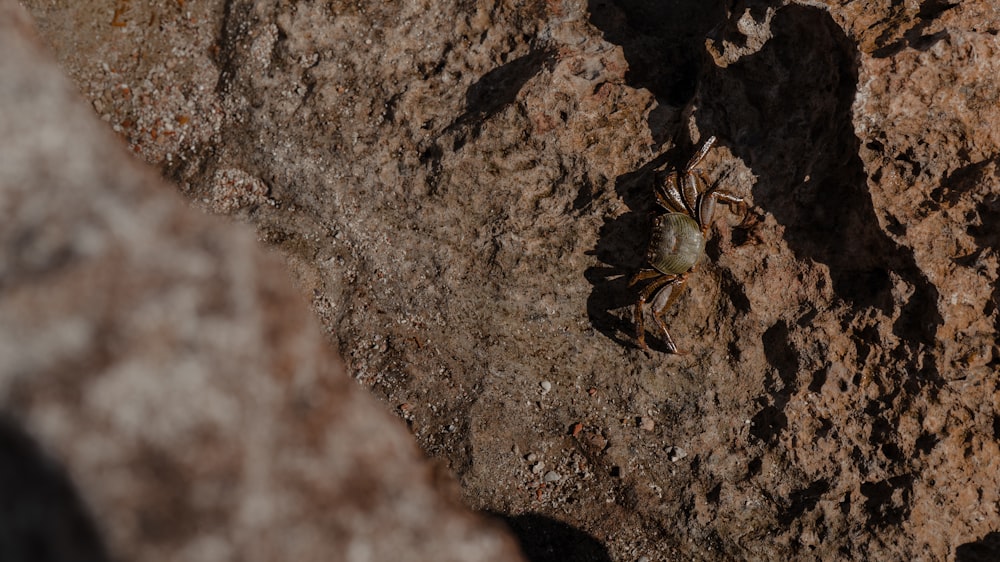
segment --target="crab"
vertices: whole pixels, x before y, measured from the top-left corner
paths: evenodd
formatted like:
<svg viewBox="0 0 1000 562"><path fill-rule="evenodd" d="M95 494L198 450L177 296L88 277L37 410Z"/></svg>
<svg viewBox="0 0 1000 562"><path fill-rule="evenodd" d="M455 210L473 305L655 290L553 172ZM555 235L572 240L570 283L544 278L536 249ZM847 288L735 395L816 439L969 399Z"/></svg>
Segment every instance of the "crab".
<svg viewBox="0 0 1000 562"><path fill-rule="evenodd" d="M670 335L663 318L666 311L677 299L685 288L690 274L705 253L706 236L713 220L718 203L723 203L735 214L743 214L743 224L747 219L747 205L743 198L718 189L718 184L710 184L704 173L695 167L704 159L717 138L709 137L679 174L675 169L667 175L663 184L653 187L658 205L667 211L654 219L651 237L646 257L646 266L636 273L629 283L630 288L643 281L649 281L639 293L634 309L637 344L641 349L646 350L644 316L648 300L654 322L662 334L662 339L670 353L681 354Z"/></svg>

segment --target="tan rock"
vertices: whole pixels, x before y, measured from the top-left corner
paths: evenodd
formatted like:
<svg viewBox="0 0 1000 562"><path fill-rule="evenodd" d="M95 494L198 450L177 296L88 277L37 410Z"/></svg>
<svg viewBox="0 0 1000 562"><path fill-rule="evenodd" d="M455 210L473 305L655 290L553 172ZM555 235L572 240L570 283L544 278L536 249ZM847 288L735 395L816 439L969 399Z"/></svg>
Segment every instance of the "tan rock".
<svg viewBox="0 0 1000 562"><path fill-rule="evenodd" d="M555 518L599 543L586 549L592 559L959 559L996 551L998 396L998 216L998 6L990 0L951 2L756 0L723 3L590 1L285 3L269 0L198 3L164 2L131 6L125 27L113 27L107 10L60 10L27 1L70 76L121 137L200 205L245 219L286 256L352 375L393 406L406 403L406 420L422 449L459 473L465 502L526 521ZM633 346L630 276L642 265L657 173L681 165L708 134L720 140L701 165L708 176L753 204L747 229L725 216L711 229L706 258L692 275L688 291L665 317L684 356L640 352ZM535 451L562 479L543 488L517 451ZM195 107L177 135L151 137L152 124L169 122L180 107ZM544 548L593 544L553 537ZM654 422L649 432L632 424L638 411ZM542 380L554 391L538 395Z"/></svg>

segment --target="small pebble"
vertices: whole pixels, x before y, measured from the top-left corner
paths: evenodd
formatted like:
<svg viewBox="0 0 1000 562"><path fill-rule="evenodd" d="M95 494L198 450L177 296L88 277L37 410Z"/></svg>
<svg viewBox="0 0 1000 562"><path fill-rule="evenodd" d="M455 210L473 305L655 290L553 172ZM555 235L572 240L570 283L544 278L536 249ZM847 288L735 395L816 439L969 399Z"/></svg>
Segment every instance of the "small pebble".
<svg viewBox="0 0 1000 562"><path fill-rule="evenodd" d="M672 462L676 462L686 457L688 453L683 449L678 447L670 446L665 449L668 456L668 459Z"/></svg>
<svg viewBox="0 0 1000 562"><path fill-rule="evenodd" d="M541 394L546 394L551 391L552 385L552 383L548 381L542 381L540 384L541 390Z"/></svg>
<svg viewBox="0 0 1000 562"><path fill-rule="evenodd" d="M544 470L545 466L544 462L540 461L536 463L531 467L532 474L540 474Z"/></svg>
<svg viewBox="0 0 1000 562"><path fill-rule="evenodd" d="M538 458L537 454L532 452L528 454L524 459L530 463L533 463L538 460Z"/></svg>
<svg viewBox="0 0 1000 562"><path fill-rule="evenodd" d="M548 471L543 478L546 483L553 483L557 482L561 479L561 475L554 471Z"/></svg>

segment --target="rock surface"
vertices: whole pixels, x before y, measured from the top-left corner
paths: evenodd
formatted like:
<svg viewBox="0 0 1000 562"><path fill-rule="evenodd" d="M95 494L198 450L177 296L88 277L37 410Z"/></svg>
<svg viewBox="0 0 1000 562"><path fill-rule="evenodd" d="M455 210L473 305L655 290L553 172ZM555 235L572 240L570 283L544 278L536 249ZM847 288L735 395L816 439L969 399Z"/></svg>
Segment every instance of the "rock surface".
<svg viewBox="0 0 1000 562"><path fill-rule="evenodd" d="M29 17L15 2L0 1L0 243L0 410L0 559L12 562L128 560L342 560L505 561L521 559L513 537L439 493L436 472L424 461L404 426L348 377L279 256L262 249L249 229L193 209L150 169L133 158L79 98L72 85L31 40ZM66 478L79 485L73 493Z"/></svg>
<svg viewBox="0 0 1000 562"><path fill-rule="evenodd" d="M203 207L244 219L284 254L353 377L397 410L427 455L443 460L458 477L467 504L507 516L535 560L729 559L989 559L997 557L1000 432L998 273L1000 11L991 0L905 2L568 0L483 2L234 0L223 3L150 2L141 6L122 0L113 13L92 3L25 2L78 87L128 144ZM702 165L711 178L753 204L749 224L722 212L688 291L666 316L675 340L688 354L643 353L633 345L630 277L642 264L653 204L652 184L666 168L680 166L708 134L720 139Z"/></svg>

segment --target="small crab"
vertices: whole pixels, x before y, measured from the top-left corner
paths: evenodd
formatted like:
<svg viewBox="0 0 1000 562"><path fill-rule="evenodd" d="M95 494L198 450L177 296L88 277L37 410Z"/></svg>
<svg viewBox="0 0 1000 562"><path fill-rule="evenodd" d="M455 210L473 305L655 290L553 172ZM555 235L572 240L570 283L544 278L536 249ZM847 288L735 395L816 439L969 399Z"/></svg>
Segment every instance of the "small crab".
<svg viewBox="0 0 1000 562"><path fill-rule="evenodd" d="M639 293L634 312L637 343L643 350L649 349L645 342L644 315L647 300L652 296L650 303L653 319L660 330L669 352L680 354L669 334L662 316L683 291L689 275L705 252L706 237L718 202L728 206L732 212L742 214L746 223L747 205L742 198L718 189L718 184L710 185L704 173L696 167L706 155L716 140L713 135L697 151L680 174L675 170L668 174L663 184L653 188L659 205L669 212L655 217L646 260L648 266L638 271L629 283L630 288L641 281L651 280Z"/></svg>

